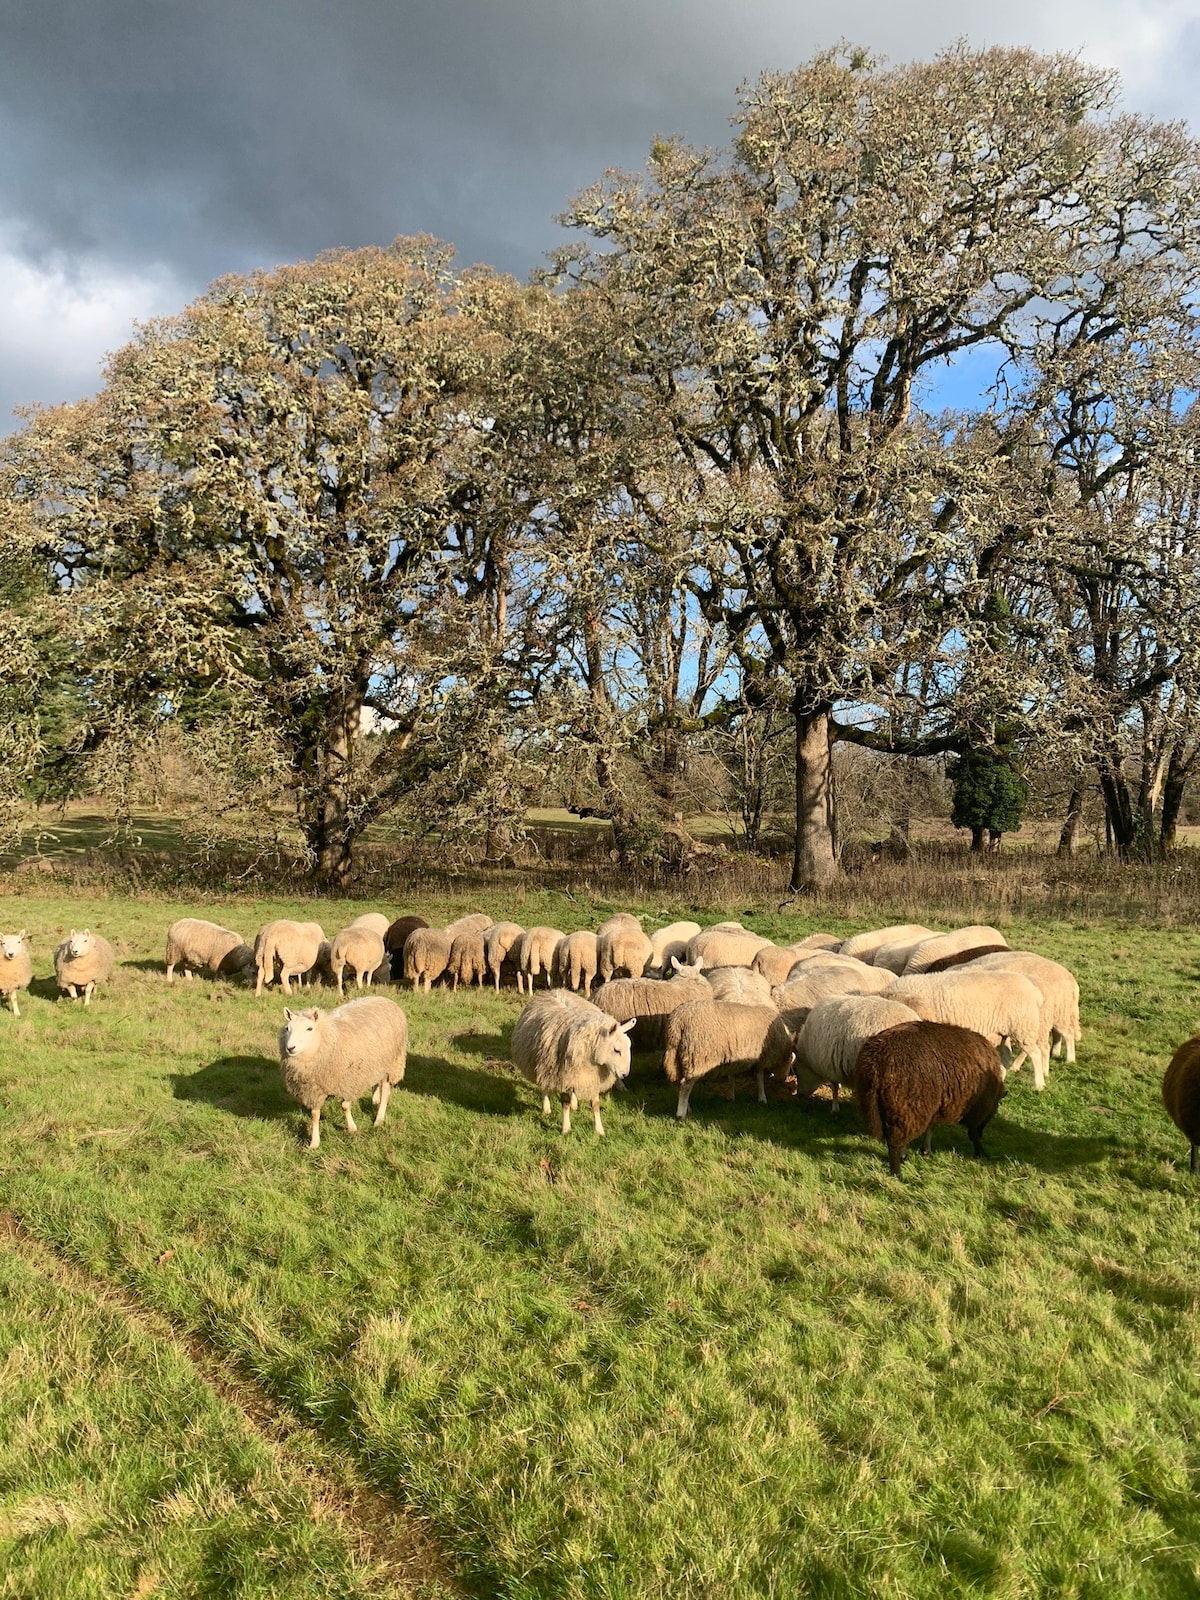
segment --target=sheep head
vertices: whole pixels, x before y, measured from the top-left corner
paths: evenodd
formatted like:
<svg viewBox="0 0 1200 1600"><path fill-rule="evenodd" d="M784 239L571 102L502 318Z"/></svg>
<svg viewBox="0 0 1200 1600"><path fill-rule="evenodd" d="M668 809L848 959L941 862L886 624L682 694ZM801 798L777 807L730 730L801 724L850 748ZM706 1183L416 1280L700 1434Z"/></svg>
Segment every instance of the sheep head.
<svg viewBox="0 0 1200 1600"><path fill-rule="evenodd" d="M81 931L71 930L69 937L68 946L69 955L73 958L83 957L91 947L92 941L90 930L86 929Z"/></svg>
<svg viewBox="0 0 1200 1600"><path fill-rule="evenodd" d="M291 1058L315 1047L321 1010L317 1008L301 1011L294 1011L290 1008L284 1008L285 1024L280 1035L281 1054Z"/></svg>
<svg viewBox="0 0 1200 1600"><path fill-rule="evenodd" d="M6 959L15 959L21 952L27 937L27 931L23 930L17 934L0 935L0 953Z"/></svg>

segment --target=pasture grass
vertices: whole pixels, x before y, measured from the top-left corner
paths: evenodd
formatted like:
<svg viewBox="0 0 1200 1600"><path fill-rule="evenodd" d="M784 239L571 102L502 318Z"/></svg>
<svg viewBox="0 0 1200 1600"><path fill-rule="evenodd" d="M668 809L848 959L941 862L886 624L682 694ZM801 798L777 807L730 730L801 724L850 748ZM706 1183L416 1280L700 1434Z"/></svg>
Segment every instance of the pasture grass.
<svg viewBox="0 0 1200 1600"><path fill-rule="evenodd" d="M506 1062L514 993L400 994L413 1031L409 1070L383 1128L350 1137L328 1111L319 1153L303 1148L305 1115L284 1096L274 1058L281 1003L222 982L164 983L161 933L183 904L42 894L10 895L0 916L34 933L38 982L19 1019L0 1016L0 1202L59 1262L122 1295L237 1372L332 1453L427 1520L469 1590L497 1597L1013 1597L1193 1597L1200 1586L1199 1188L1158 1098L1162 1066L1199 1019L1200 934L1091 921L1007 924L1011 941L1068 962L1082 979L1085 1035L1075 1067L1055 1066L1042 1096L1018 1073L986 1139L991 1161L973 1161L963 1129L943 1130L897 1182L851 1108L698 1090L687 1125L674 1123L674 1093L648 1061L637 1061L630 1093L608 1097L602 1141L584 1116L565 1140ZM22 1358L26 1401L0 1402L0 1564L28 1563L24 1594L130 1594L134 1569L166 1574L164 1594L258 1594L236 1563L215 1586L204 1574L208 1538L245 1550L267 1534L290 1485L248 1472L256 1447L209 1397L198 1407L182 1398L199 1378L176 1349L80 1331L72 1387L55 1375L53 1332L84 1317L33 1269L0 1255ZM53 999L49 954L63 931L87 923L115 940L123 965L88 1011ZM167 1531L138 1419L159 1408L164 1446L227 1488L187 1529ZM310 1576L265 1592L355 1595L363 1558L299 1501L287 1538L327 1552ZM567 927L593 925L611 906L530 890L486 909ZM271 915L313 912L312 902L239 900L199 908L248 934ZM807 909L803 917L763 911L742 918L772 936L865 924ZM41 1386L53 1451L12 1448ZM84 1506L80 1519L10 1521L3 1508L44 1500ZM91 1544L97 1503L130 1534ZM474 907L457 894L418 907L437 921ZM330 933L365 905L317 907ZM86 1421L101 1435L133 1440L88 1454Z"/></svg>

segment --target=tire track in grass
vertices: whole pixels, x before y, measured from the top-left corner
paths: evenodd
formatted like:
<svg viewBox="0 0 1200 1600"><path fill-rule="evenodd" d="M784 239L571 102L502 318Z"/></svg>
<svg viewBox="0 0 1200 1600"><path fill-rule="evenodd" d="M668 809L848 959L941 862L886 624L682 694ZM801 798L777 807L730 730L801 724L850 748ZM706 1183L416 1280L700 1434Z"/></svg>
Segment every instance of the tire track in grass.
<svg viewBox="0 0 1200 1600"><path fill-rule="evenodd" d="M386 1573L400 1591L432 1597L465 1597L468 1592L453 1575L447 1561L428 1528L401 1501L366 1482L352 1464L332 1451L316 1431L245 1378L199 1337L179 1330L164 1316L142 1304L130 1291L93 1276L29 1232L13 1212L0 1209L0 1245L67 1294L124 1318L149 1338L168 1345L190 1365L199 1381L239 1413L246 1427L267 1448L282 1476L304 1487L315 1517L334 1524L361 1559Z"/></svg>

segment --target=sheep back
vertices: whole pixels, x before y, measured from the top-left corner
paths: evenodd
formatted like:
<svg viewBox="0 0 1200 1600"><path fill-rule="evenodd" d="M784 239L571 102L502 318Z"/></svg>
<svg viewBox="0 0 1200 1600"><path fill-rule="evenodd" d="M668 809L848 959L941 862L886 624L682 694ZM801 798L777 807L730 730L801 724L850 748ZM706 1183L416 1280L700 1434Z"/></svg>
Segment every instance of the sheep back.
<svg viewBox="0 0 1200 1600"><path fill-rule="evenodd" d="M690 1002L674 1010L668 1018L665 1033L664 1069L670 1082L683 1083L711 1074L720 1068L760 1070L783 1075L793 1055L793 1036L773 1007L726 1003L715 999Z"/></svg>
<svg viewBox="0 0 1200 1600"><path fill-rule="evenodd" d="M405 1075L408 1043L408 1023L403 1009L390 998L375 996L358 998L327 1012L316 1008L306 1014L317 1023L317 1046L291 1058L286 1054L287 1022L280 1031L279 1042L281 1071L287 1093L312 1112L328 1098L354 1102L386 1080L390 1084L401 1082Z"/></svg>
<svg viewBox="0 0 1200 1600"><path fill-rule="evenodd" d="M552 975L555 981L566 988L589 992L596 978L598 969L598 935L586 930L580 930L565 936L556 948Z"/></svg>
<svg viewBox="0 0 1200 1600"><path fill-rule="evenodd" d="M403 956L403 974L415 987L423 982L426 989L444 974L449 964L453 937L445 930L426 927L413 930L405 942Z"/></svg>
<svg viewBox="0 0 1200 1600"><path fill-rule="evenodd" d="M930 966L946 957L972 950L982 953L986 950L1008 949L1008 941L997 929L986 926L974 925L947 933L934 935L922 941L910 954L903 970L905 975L926 972Z"/></svg>
<svg viewBox="0 0 1200 1600"><path fill-rule="evenodd" d="M796 961L796 952L771 945L758 950L750 967L754 973L762 975L770 987L786 981Z"/></svg>
<svg viewBox="0 0 1200 1600"><path fill-rule="evenodd" d="M688 941L687 961L689 965L702 961L704 968L741 966L749 968L760 950L769 946L771 942L744 930L717 926L705 930Z"/></svg>
<svg viewBox="0 0 1200 1600"><path fill-rule="evenodd" d="M835 995L815 1001L797 1034L795 1072L800 1092L810 1094L822 1084L853 1085L860 1050L867 1039L898 1025L919 1020L915 1012L899 1002L875 995ZM790 1025L792 1017L785 1011L783 1020Z"/></svg>
<svg viewBox="0 0 1200 1600"><path fill-rule="evenodd" d="M922 925L895 925L850 936L840 947L842 954L853 956L871 965L875 964L875 954L879 949L906 940L911 946L932 935L934 931Z"/></svg>
<svg viewBox="0 0 1200 1600"><path fill-rule="evenodd" d="M165 963L169 978L175 965L181 966L187 971L206 971L220 976L244 975L253 970L255 962L254 953L238 933L206 920L195 918L180 918L171 924L166 935Z"/></svg>
<svg viewBox="0 0 1200 1600"><path fill-rule="evenodd" d="M390 919L381 913L374 913L368 912L356 917L348 926L352 928L366 928L378 934L381 940L385 940L391 923Z"/></svg>
<svg viewBox="0 0 1200 1600"><path fill-rule="evenodd" d="M1032 1058L1035 1088L1044 1087L1048 1042L1043 997L1034 984L1019 972L978 970L968 966L933 975L924 974L900 977L885 993L909 1006L925 1021L956 1025L976 1032L1003 1046L1006 1040L1020 1053L1027 1051Z"/></svg>
<svg viewBox="0 0 1200 1600"><path fill-rule="evenodd" d="M657 1049L662 1047L667 1017L683 1004L712 999L711 989L705 979L611 979L594 992L593 1003L620 1023L633 1022L632 1039L641 1049Z"/></svg>
<svg viewBox="0 0 1200 1600"><path fill-rule="evenodd" d="M391 959L391 976L397 980L404 978L404 967L403 952L408 936L419 928L425 928L429 926L424 918L412 914L395 920L390 925L384 937L385 948Z"/></svg>
<svg viewBox="0 0 1200 1600"><path fill-rule="evenodd" d="M763 973L750 968L734 966L706 969L702 977L709 986L712 998L729 1003L765 1006L772 1004L772 986Z"/></svg>
<svg viewBox="0 0 1200 1600"><path fill-rule="evenodd" d="M687 946L690 939L702 931L699 924L689 921L677 921L651 934L651 956L645 975L667 976L671 969L671 958L675 957L682 962L686 957Z"/></svg>
<svg viewBox="0 0 1200 1600"><path fill-rule="evenodd" d="M938 1022L917 1021L904 1023L869 1038L860 1049L855 1076L856 1097L869 1133L886 1144L892 1172L898 1176L908 1145L940 1123L961 1122L966 1126L976 1153L982 1155L981 1135L1006 1091L999 1062L988 1041L972 1030Z"/></svg>
<svg viewBox="0 0 1200 1600"><path fill-rule="evenodd" d="M485 933L491 927L493 920L489 915L482 913L471 913L461 917L446 926L444 931L448 933L452 941L457 934L465 932L476 932Z"/></svg>

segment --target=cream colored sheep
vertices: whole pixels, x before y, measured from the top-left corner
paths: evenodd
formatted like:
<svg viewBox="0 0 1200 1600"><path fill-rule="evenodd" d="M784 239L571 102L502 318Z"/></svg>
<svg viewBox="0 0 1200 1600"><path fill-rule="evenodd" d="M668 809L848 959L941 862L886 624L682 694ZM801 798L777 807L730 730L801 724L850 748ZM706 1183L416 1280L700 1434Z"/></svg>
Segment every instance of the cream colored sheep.
<svg viewBox="0 0 1200 1600"><path fill-rule="evenodd" d="M370 1090L377 1108L373 1126L378 1127L385 1119L391 1086L402 1081L406 1070L408 1026L404 1011L392 1000L380 996L357 998L331 1011L284 1009L285 1022L279 1036L280 1064L286 1091L311 1112L310 1149L320 1147L320 1112L327 1098L340 1099L349 1134L358 1132L352 1116L352 1104Z"/></svg>
<svg viewBox="0 0 1200 1600"><path fill-rule="evenodd" d="M876 995L857 994L835 996L816 1001L796 1036L795 1072L800 1093L812 1094L822 1083L831 1085L833 1111L838 1112L841 1086L852 1087L859 1052L866 1039L902 1023L919 1020L917 1014L903 1003Z"/></svg>
<svg viewBox="0 0 1200 1600"><path fill-rule="evenodd" d="M871 965L875 964L875 952L885 946L905 941L914 944L931 935L934 931L922 925L895 925L850 936L840 946L842 954L856 957Z"/></svg>
<svg viewBox="0 0 1200 1600"><path fill-rule="evenodd" d="M667 977L671 971L671 961L673 957L682 962L686 960L687 945L690 939L702 931L699 924L689 921L677 921L651 934L651 958L646 970L645 976Z"/></svg>
<svg viewBox="0 0 1200 1600"><path fill-rule="evenodd" d="M762 973L749 968L735 966L704 969L703 975L710 988L712 999L729 1003L748 1004L762 1006L771 1005L772 985Z"/></svg>
<svg viewBox="0 0 1200 1600"><path fill-rule="evenodd" d="M600 1112L600 1095L628 1076L631 1057L629 1033L633 1023L622 1025L595 1006L569 991L560 990L535 997L524 1009L513 1030L511 1054L522 1076L542 1090L544 1116L550 1112L550 1094L558 1094L562 1105L562 1132L570 1132L570 1111L581 1100L590 1101L597 1137L604 1133Z"/></svg>
<svg viewBox="0 0 1200 1600"><path fill-rule="evenodd" d="M22 929L19 933L0 935L0 1004L7 998L14 1016L19 1018L18 991L28 987L32 979L32 964L27 932Z"/></svg>
<svg viewBox="0 0 1200 1600"><path fill-rule="evenodd" d="M820 950L832 952L839 952L844 941L838 936L827 933L817 932L809 935L802 939L791 944L788 948L798 953L808 950Z"/></svg>
<svg viewBox="0 0 1200 1600"><path fill-rule="evenodd" d="M255 969L255 954L238 933L202 919L188 917L175 920L167 931L165 957L167 983L173 983L175 966L181 966L185 980L192 980L195 971L205 971L218 976L240 976L247 979Z"/></svg>
<svg viewBox="0 0 1200 1600"><path fill-rule="evenodd" d="M762 975L770 986L785 982L796 963L797 952L768 945L759 950L755 956L751 965L754 972Z"/></svg>
<svg viewBox="0 0 1200 1600"><path fill-rule="evenodd" d="M447 968L452 990L456 990L459 984L482 986L486 973L486 955L485 932L476 929L461 931L454 936Z"/></svg>
<svg viewBox="0 0 1200 1600"><path fill-rule="evenodd" d="M635 918L624 914L620 917L611 918L597 930L597 973L600 981L605 982L622 975L637 978L643 976L651 960L653 949L651 940L645 934Z"/></svg>
<svg viewBox="0 0 1200 1600"><path fill-rule="evenodd" d="M872 964L879 968L888 970L899 976L904 975L909 960L920 946L936 935L922 934L903 938L884 945L875 951Z"/></svg>
<svg viewBox="0 0 1200 1600"><path fill-rule="evenodd" d="M766 1103L765 1074L783 1077L794 1059L794 1036L773 1007L723 1003L714 999L688 1003L672 1012L666 1025L664 1067L668 1080L679 1085L676 1116L681 1120L687 1117L691 1093L696 1081L726 1067L732 1096L734 1074L740 1070L754 1070L757 1079L759 1103Z"/></svg>
<svg viewBox="0 0 1200 1600"><path fill-rule="evenodd" d="M337 934L332 942L329 954L329 965L336 982L339 995L344 994L344 973L347 966L354 972L356 988L372 984L375 973L384 966L386 955L382 933L359 920Z"/></svg>
<svg viewBox="0 0 1200 1600"><path fill-rule="evenodd" d="M276 962L279 967L279 976L283 993L289 995L291 978L301 979L315 968L325 935L320 925L315 922L300 923L289 919L278 919L265 926L256 937L254 949L256 970L256 997L260 996L264 987L274 981Z"/></svg>
<svg viewBox="0 0 1200 1600"><path fill-rule="evenodd" d="M619 1022L632 1024L634 1041L643 1049L662 1049L666 1018L677 1008L692 1001L712 999L712 989L695 968L682 967L669 979L613 979L597 988L593 997L594 1004Z"/></svg>
<svg viewBox="0 0 1200 1600"><path fill-rule="evenodd" d="M518 941L525 930L515 922L501 921L492 924L484 935L486 970L488 976L494 980L495 991L499 992L503 970L507 964L512 977L517 974L514 952Z"/></svg>
<svg viewBox="0 0 1200 1600"><path fill-rule="evenodd" d="M537 925L526 930L521 936L515 948L518 990L522 992L528 987L528 992L532 995L536 978L544 973L547 988L551 987L555 951L565 936L561 931L544 925Z"/></svg>
<svg viewBox="0 0 1200 1600"><path fill-rule="evenodd" d="M552 977L555 983L562 987L588 994L596 980L598 968L598 935L582 929L567 935L556 947Z"/></svg>
<svg viewBox="0 0 1200 1600"><path fill-rule="evenodd" d="M687 964L702 961L704 970L717 967L735 966L750 967L759 951L770 946L771 942L739 928L714 926L704 930L688 941Z"/></svg>
<svg viewBox="0 0 1200 1600"><path fill-rule="evenodd" d="M969 963L966 970L1005 971L1017 972L1028 978L1041 993L1044 1007L1043 1020L1051 1041L1051 1055L1062 1051L1068 1064L1075 1062L1075 1047L1082 1034L1079 1011L1079 985L1074 975L1064 966L1033 952L1008 951L984 956Z"/></svg>
<svg viewBox="0 0 1200 1600"><path fill-rule="evenodd" d="M923 1020L953 1024L980 1033L998 1047L1004 1067L1018 1067L1027 1052L1031 1058L1035 1090L1045 1088L1049 1043L1043 1019L1043 999L1035 985L1019 973L975 971L969 966L937 973L900 977L885 993L913 1009Z"/></svg>
<svg viewBox="0 0 1200 1600"><path fill-rule="evenodd" d="M910 954L904 969L904 975L924 973L936 963L974 949L994 950L996 946L1008 947L1008 941L997 929L984 925L973 925L944 934L934 935L921 942Z"/></svg>
<svg viewBox="0 0 1200 1600"><path fill-rule="evenodd" d="M352 920L348 928L366 928L378 934L385 943L386 950L386 937L392 924L390 919L381 913L364 913Z"/></svg>
<svg viewBox="0 0 1200 1600"><path fill-rule="evenodd" d="M68 993L73 1001L82 993L84 1006L88 1006L98 984L109 980L115 963L115 952L107 940L89 930L78 931L72 930L66 940L59 944L54 955L56 980L60 991Z"/></svg>
<svg viewBox="0 0 1200 1600"><path fill-rule="evenodd" d="M896 981L893 975L865 967L859 974L840 967L820 970L803 969L802 974L771 990L771 1001L793 1029L799 1028L809 1012L819 1001L835 996L863 994L870 995L881 994Z"/></svg>
<svg viewBox="0 0 1200 1600"><path fill-rule="evenodd" d="M443 976L449 964L453 939L445 929L422 928L413 930L405 941L403 960L404 977L412 983L414 990L421 987L428 993L432 983Z"/></svg>
<svg viewBox="0 0 1200 1600"><path fill-rule="evenodd" d="M486 914L480 913L465 914L446 926L444 930L450 937L452 942L458 933L475 932L486 933L493 923L493 919Z"/></svg>

